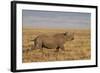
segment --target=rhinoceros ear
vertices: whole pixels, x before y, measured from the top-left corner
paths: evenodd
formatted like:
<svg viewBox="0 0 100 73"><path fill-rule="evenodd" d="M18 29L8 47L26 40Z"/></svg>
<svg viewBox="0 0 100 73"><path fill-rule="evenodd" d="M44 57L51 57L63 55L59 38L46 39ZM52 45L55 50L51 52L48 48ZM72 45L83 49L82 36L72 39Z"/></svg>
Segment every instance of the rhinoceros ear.
<svg viewBox="0 0 100 73"><path fill-rule="evenodd" d="M64 35L66 36L68 33L69 32L65 32Z"/></svg>

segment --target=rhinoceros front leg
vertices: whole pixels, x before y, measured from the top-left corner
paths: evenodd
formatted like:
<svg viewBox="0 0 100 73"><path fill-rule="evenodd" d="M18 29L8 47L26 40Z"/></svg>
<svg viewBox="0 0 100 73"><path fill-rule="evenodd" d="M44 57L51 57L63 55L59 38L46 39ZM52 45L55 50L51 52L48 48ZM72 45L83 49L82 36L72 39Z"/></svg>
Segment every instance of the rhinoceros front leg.
<svg viewBox="0 0 100 73"><path fill-rule="evenodd" d="M61 46L59 48L63 51L65 51L65 49L63 45L59 45Z"/></svg>
<svg viewBox="0 0 100 73"><path fill-rule="evenodd" d="M65 49L63 45L60 46L61 50L65 51Z"/></svg>
<svg viewBox="0 0 100 73"><path fill-rule="evenodd" d="M65 51L64 46L63 45L59 45L56 49L56 52L59 52L60 50L60 49L64 51Z"/></svg>

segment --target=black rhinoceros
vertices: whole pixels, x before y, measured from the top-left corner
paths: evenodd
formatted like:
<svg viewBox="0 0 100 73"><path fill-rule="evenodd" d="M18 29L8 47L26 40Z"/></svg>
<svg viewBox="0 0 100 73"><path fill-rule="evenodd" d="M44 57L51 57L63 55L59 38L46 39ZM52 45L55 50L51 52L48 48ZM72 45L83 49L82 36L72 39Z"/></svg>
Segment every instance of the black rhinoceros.
<svg viewBox="0 0 100 73"><path fill-rule="evenodd" d="M68 41L74 40L74 34L70 32L67 32L63 33L58 33L51 36L49 35L44 35L46 34L39 35L33 40L30 41L34 41L34 46L30 49L40 49L44 48L51 49L55 48L57 52L58 50L59 52L59 48L60 49L64 50L64 44L67 40Z"/></svg>

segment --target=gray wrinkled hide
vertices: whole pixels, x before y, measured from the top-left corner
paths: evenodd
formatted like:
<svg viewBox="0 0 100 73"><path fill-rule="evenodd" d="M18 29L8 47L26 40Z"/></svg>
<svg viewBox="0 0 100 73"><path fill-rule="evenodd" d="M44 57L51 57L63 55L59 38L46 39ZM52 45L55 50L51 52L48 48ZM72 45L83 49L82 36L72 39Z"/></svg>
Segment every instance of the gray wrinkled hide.
<svg viewBox="0 0 100 73"><path fill-rule="evenodd" d="M63 50L64 50L64 44L66 41L70 41L74 39L74 34L72 33L67 32L63 33L59 33L51 36L49 34L49 36L44 34L42 35L37 36L34 40L31 41L34 41L34 47L30 48L33 49L40 49L44 48L51 49L56 49L58 52L59 48Z"/></svg>

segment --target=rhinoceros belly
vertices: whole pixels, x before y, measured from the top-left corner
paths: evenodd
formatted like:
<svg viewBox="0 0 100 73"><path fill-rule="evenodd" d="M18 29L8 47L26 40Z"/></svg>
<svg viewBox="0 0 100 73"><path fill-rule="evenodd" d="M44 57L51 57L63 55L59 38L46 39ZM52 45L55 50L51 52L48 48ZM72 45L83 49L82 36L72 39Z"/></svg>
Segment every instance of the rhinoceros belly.
<svg viewBox="0 0 100 73"><path fill-rule="evenodd" d="M57 43L53 40L55 39L48 39L50 40L46 39L43 41L43 47L50 49L56 48L57 47Z"/></svg>

